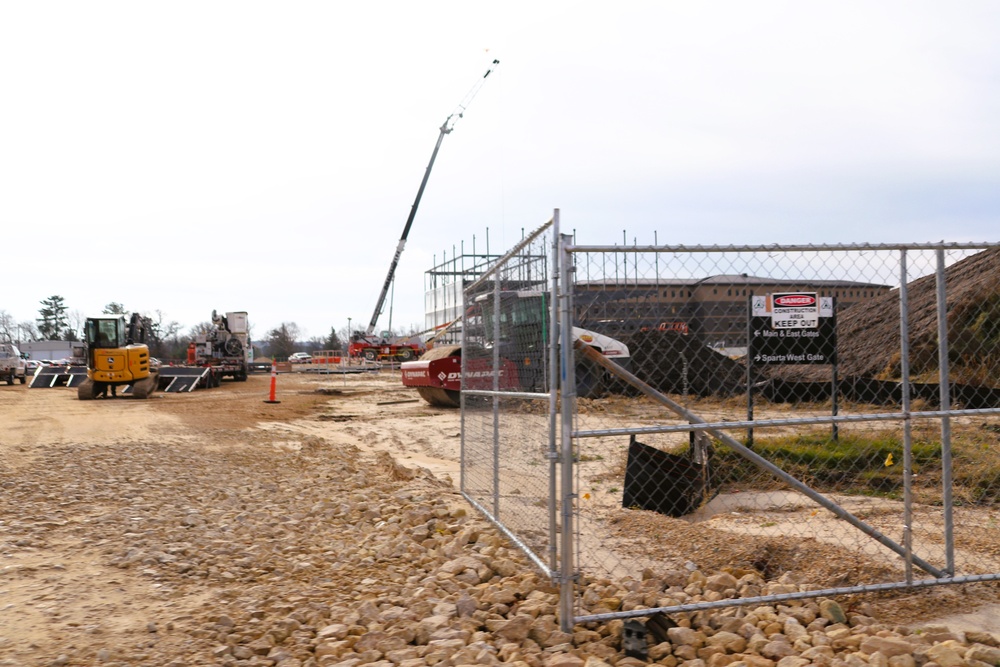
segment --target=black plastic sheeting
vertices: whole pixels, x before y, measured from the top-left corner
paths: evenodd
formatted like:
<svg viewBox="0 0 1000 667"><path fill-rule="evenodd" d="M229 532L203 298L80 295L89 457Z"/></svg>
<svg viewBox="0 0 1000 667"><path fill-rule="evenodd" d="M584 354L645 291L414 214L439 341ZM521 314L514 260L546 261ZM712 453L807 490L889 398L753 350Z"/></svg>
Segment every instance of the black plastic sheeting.
<svg viewBox="0 0 1000 667"><path fill-rule="evenodd" d="M691 513L701 505L705 498L708 487L708 465L695 462L687 455L671 454L639 442L632 435L629 445L625 476L622 507L631 509L635 508L654 511L668 516L679 517Z"/></svg>
<svg viewBox="0 0 1000 667"><path fill-rule="evenodd" d="M755 384L754 389L755 394L775 403L816 402L829 400L832 395L832 382L796 381L773 379ZM838 395L842 400L879 405L900 405L902 400L902 383L859 377L845 377L838 382ZM1000 407L1000 389L962 384L951 384L950 389L950 399L953 408L972 409L982 409ZM921 399L934 408L940 407L940 385L936 383L910 383L910 399Z"/></svg>

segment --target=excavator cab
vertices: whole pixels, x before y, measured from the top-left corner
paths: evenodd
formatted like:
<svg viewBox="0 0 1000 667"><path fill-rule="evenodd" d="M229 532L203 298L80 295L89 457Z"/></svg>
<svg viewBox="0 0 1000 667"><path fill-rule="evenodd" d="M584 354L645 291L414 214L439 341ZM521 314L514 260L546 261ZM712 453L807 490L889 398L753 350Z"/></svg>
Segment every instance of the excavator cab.
<svg viewBox="0 0 1000 667"><path fill-rule="evenodd" d="M136 398L147 399L157 388L158 372L151 367L149 351L146 341L147 324L139 314L135 313L128 322L121 316L87 318L85 325L84 336L87 349L87 378L78 388L78 399L90 400L106 394L109 389L131 384L131 395Z"/></svg>

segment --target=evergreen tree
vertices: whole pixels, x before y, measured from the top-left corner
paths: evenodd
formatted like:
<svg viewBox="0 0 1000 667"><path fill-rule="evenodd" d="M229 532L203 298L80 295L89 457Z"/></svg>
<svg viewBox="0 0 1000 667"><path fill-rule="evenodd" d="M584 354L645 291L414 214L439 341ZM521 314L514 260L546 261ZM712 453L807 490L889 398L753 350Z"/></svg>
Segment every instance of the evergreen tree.
<svg viewBox="0 0 1000 667"><path fill-rule="evenodd" d="M342 349L342 343L335 329L332 326L326 340L325 338L323 344L325 350L338 350Z"/></svg>
<svg viewBox="0 0 1000 667"><path fill-rule="evenodd" d="M68 326L66 314L67 310L63 296L54 295L40 302L42 306L39 310L40 317L36 319L38 330L44 340L59 340Z"/></svg>
<svg viewBox="0 0 1000 667"><path fill-rule="evenodd" d="M122 314L122 315L127 314L127 311L123 304L116 302L109 302L104 308L102 312L104 314L109 314L113 315Z"/></svg>

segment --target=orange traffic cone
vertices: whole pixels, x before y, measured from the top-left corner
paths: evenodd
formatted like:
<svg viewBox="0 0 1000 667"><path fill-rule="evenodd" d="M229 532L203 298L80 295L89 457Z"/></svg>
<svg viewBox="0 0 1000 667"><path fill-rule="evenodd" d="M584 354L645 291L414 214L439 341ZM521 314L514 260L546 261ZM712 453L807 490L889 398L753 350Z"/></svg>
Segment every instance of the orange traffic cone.
<svg viewBox="0 0 1000 667"><path fill-rule="evenodd" d="M274 404L280 403L280 401L276 400L276 376L277 378L276 362L272 359L269 399L264 401L265 403Z"/></svg>

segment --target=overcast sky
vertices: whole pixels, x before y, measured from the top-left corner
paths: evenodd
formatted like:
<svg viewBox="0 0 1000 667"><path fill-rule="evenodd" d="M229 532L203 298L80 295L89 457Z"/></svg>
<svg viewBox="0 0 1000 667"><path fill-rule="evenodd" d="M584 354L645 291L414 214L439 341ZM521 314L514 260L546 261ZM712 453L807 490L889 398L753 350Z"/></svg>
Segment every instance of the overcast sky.
<svg viewBox="0 0 1000 667"><path fill-rule="evenodd" d="M19 320L35 319L42 298L62 294L69 308L93 315L111 300L191 327L218 311L247 310L257 339L282 322L297 322L306 338L368 322L442 122L496 57L502 62L443 144L398 270L392 321L397 328L423 323L424 271L465 242L500 253L560 208L564 230L576 230L580 243L640 242L697 243L996 241L1000 233L1000 4L994 2L468 2L0 2L0 226L5 234L1 307Z"/></svg>

